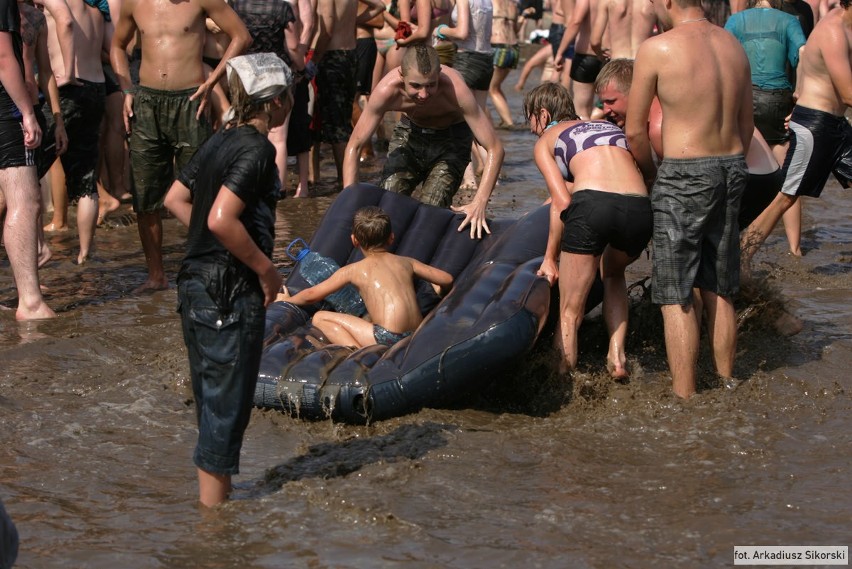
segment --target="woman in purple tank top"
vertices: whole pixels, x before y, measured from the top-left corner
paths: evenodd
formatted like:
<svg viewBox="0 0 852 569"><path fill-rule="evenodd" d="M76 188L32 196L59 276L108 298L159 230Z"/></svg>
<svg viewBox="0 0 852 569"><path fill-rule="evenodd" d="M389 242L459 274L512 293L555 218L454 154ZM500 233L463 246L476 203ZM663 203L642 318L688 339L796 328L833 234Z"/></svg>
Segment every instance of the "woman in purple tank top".
<svg viewBox="0 0 852 569"><path fill-rule="evenodd" d="M599 272L604 284L603 310L610 337L607 366L613 378L623 381L629 376L625 350L628 314L625 268L637 258L650 240L652 215L647 189L630 152L624 134L619 127L604 121L578 121L570 95L560 83L543 83L528 93L524 101L524 110L532 132L540 137L534 148L534 158L549 190L551 209L549 237L544 259L538 273L552 284L558 279L560 296L560 320L555 342L563 357L559 371L567 372L575 368L578 360L577 333L585 311L586 298Z"/></svg>

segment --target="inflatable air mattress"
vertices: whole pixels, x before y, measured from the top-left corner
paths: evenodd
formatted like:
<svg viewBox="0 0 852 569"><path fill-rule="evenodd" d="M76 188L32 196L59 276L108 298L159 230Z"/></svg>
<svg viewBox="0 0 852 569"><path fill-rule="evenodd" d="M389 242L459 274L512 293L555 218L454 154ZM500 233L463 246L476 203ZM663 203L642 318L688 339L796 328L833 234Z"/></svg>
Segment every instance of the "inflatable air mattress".
<svg viewBox="0 0 852 569"><path fill-rule="evenodd" d="M497 220L490 223L492 234L480 240L470 239L468 231L457 231L464 216L362 183L345 189L329 208L310 242L310 249L335 260L340 267L363 257L350 241L353 213L362 206L377 205L390 215L395 236L392 251L441 268L454 276L453 289L441 300L427 282L415 282L421 309L426 318L412 335L389 348L379 345L359 349L329 344L309 320L319 306L301 307L278 301L268 308L265 344L255 395L256 406L277 408L306 419L327 419L357 424L403 415L420 409L455 404L469 394L480 391L533 348L551 311L551 290L545 278L535 276L546 245L549 221L549 206L543 206L517 220ZM292 294L309 286L296 265L285 283ZM603 294L599 281L590 293L587 310L599 304Z"/></svg>

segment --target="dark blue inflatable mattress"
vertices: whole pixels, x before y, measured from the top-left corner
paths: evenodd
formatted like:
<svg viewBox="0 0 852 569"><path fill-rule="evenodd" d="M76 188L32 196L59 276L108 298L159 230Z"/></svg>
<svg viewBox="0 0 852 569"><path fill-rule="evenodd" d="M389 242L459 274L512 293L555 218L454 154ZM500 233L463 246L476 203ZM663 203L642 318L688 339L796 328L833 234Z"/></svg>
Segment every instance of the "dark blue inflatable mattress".
<svg viewBox="0 0 852 569"><path fill-rule="evenodd" d="M268 308L265 345L255 396L256 406L277 408L306 419L330 419L356 424L403 415L427 407L443 407L481 390L534 347L551 309L551 290L545 278L535 276L546 246L549 222L549 206L543 206L516 220L496 220L490 223L492 233L481 240L471 240L468 231L457 231L464 216L362 183L344 190L328 209L310 242L310 249L333 259L341 266L363 257L350 241L352 217L358 208L376 204L390 215L395 239L392 249L397 254L413 257L451 273L456 278L451 292L441 300L427 282L417 282L418 300L425 319L412 335L389 348L379 345L359 349L329 344L318 330L310 325L310 317L319 307L298 307L283 301L275 303ZM292 294L309 286L299 273L298 263L285 283ZM599 283L590 294L587 309L596 306L602 298Z"/></svg>

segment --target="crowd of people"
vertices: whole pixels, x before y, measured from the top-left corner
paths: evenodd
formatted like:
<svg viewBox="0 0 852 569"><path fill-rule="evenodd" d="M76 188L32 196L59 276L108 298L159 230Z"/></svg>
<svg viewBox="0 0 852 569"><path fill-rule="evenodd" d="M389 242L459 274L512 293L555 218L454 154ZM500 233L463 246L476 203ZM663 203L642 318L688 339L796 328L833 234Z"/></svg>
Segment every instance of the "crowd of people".
<svg viewBox="0 0 852 569"><path fill-rule="evenodd" d="M543 6L511 0L358 0L190 0L18 0L0 0L0 209L5 218L2 235L18 291L18 320L53 318L39 287L38 269L52 257L43 232L65 229L67 202L76 203L81 265L92 255L96 224L128 198L132 203L149 276L135 294L169 287L162 260L164 206L189 227L187 255L177 282L201 433L196 453L202 504L213 505L227 498L249 412L259 359L263 308L278 297L281 279L271 262L275 202L286 192L288 157L295 157L296 197L309 196L324 142L331 151L340 188L357 182L360 163L375 154L374 139L388 144L380 186L447 208L461 187L474 191L470 202L455 209L465 215L459 229L477 240L490 232L485 211L503 165L504 150L486 103L490 97L501 126L515 122L501 85L518 63L527 20L540 24ZM549 76L525 95L523 113L538 141L532 152L550 194L550 233L539 274L560 287L560 320L555 342L565 372L577 365L577 337L587 294L598 273L604 281L604 317L611 337L605 364L615 380L630 376L625 346L628 309L624 270L649 244L653 246L652 296L662 308L666 349L675 394L688 399L694 392L701 321L706 322L715 370L728 381L733 378L737 334L733 298L755 252L784 215L792 254L800 254L798 196L818 197L832 171L844 186L852 179L852 129L844 116L852 100L852 0L829 6L826 0L751 0L713 11L699 0L554 0L547 43L525 63L515 88L522 91L534 67L549 65ZM369 282L387 288L400 306L412 304L408 288L387 281L388 270L421 275L446 289L452 278L437 269L383 255L391 239L385 228L376 236L352 235L365 250L364 273L343 272L331 284ZM403 323L374 310L375 327L326 317L329 334L359 345L381 337L395 342L420 321L407 309ZM39 177L50 175L54 220L42 227ZM220 364L226 351L247 364L237 371ZM392 133L382 132L388 114L396 123ZM313 301L310 292L292 297L296 303ZM211 359L210 345L223 348Z"/></svg>

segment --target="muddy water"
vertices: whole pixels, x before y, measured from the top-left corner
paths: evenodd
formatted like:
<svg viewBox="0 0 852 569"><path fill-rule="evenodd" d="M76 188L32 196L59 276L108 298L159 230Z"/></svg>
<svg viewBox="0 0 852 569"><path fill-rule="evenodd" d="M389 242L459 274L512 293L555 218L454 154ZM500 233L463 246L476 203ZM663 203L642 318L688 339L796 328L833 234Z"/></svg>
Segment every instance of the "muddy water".
<svg viewBox="0 0 852 569"><path fill-rule="evenodd" d="M850 545L852 501L849 495L852 319L849 308L852 285L852 206L833 181L821 199L806 202L802 259L790 258L780 229L756 259L757 293L738 305L744 311L736 373L744 383L734 392L715 385L705 353L701 359L701 393L686 404L670 395L657 311L642 303L636 288L629 351L635 374L629 385L614 385L602 376L605 335L600 317L591 316L582 329L580 370L568 381L550 374L551 353L540 349L467 406L450 410L431 410L365 427L303 422L274 412L255 411L248 433L234 501L212 513L199 512L191 454L196 432L174 289L142 297L126 294L145 277L136 229L120 218L98 234L96 260L81 269L73 264L75 237L69 233L50 237L56 259L42 272L49 302L60 314L55 321L19 326L8 311L0 314L0 495L22 535L19 568L444 567L623 567L732 565L734 544ZM540 203L547 196L531 158L532 136L521 130L499 132L508 147L504 175L491 203L492 217L514 217ZM325 184L319 197L280 204L278 232L281 244L296 236L308 237L334 194ZM804 332L792 338L779 337L770 325L781 298L804 322ZM184 232L174 220L166 220L166 264L173 276L181 258ZM6 261L0 268L0 304L14 306L11 276ZM647 259L632 267L632 281L647 275Z"/></svg>

